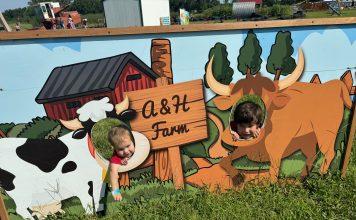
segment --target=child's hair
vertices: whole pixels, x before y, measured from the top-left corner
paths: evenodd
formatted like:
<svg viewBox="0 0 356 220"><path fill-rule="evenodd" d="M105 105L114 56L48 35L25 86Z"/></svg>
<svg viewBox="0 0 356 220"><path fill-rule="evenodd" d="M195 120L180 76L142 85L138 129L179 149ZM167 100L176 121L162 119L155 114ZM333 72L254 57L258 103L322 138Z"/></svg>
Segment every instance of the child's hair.
<svg viewBox="0 0 356 220"><path fill-rule="evenodd" d="M239 104L238 105L235 109L233 113L234 115L234 122L238 124L242 124L242 123L251 125L256 123L258 127L262 127L263 123L263 112L260 106L257 104L250 101L246 101Z"/></svg>
<svg viewBox="0 0 356 220"><path fill-rule="evenodd" d="M114 148L114 149L118 149L121 145L124 140L129 137L132 142L134 143L134 139L130 129L123 125L119 125L117 126L112 127L108 133L108 139L110 143Z"/></svg>

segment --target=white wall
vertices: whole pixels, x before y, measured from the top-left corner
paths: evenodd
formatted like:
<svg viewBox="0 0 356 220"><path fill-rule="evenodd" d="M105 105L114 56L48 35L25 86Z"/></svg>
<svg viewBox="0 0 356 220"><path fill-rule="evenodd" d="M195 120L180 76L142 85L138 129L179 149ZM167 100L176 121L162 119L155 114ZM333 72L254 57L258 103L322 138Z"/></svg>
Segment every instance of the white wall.
<svg viewBox="0 0 356 220"><path fill-rule="evenodd" d="M142 13L143 21L143 26L159 26L160 24L160 17L170 17L169 0L141 0Z"/></svg>

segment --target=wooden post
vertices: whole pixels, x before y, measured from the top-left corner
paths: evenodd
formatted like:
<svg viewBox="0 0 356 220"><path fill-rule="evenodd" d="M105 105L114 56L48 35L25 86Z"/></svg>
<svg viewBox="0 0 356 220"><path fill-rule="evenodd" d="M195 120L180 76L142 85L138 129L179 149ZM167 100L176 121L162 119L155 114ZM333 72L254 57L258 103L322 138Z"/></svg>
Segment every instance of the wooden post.
<svg viewBox="0 0 356 220"><path fill-rule="evenodd" d="M9 26L1 12L0 13L0 21L3 25L5 29L7 32L11 32L12 30L10 26Z"/></svg>
<svg viewBox="0 0 356 220"><path fill-rule="evenodd" d="M173 79L173 75L171 67L171 52L170 41L167 39L153 39L151 45L152 43L151 50L151 66L152 70L160 76L163 77L168 77L169 84L171 84Z"/></svg>
<svg viewBox="0 0 356 220"><path fill-rule="evenodd" d="M353 104L353 109L352 107L351 111L353 114L352 118L351 127L347 144L344 161L343 162L342 171L342 175L340 175L344 178L346 176L347 166L350 159L351 151L355 135L356 129L356 119L355 108L355 104Z"/></svg>
<svg viewBox="0 0 356 220"><path fill-rule="evenodd" d="M119 184L120 188L122 186L129 186L130 184L129 176L129 172L125 172L123 173L119 173Z"/></svg>
<svg viewBox="0 0 356 220"><path fill-rule="evenodd" d="M163 150L158 150L154 152L154 177L155 177L162 181L165 181L172 178L172 174L171 170L169 166L169 162L168 151L167 149L161 149ZM161 86L168 85L169 83L169 79L166 77L161 77L156 80L157 86Z"/></svg>
<svg viewBox="0 0 356 220"><path fill-rule="evenodd" d="M0 220L9 220L7 212L2 196L0 194Z"/></svg>
<svg viewBox="0 0 356 220"><path fill-rule="evenodd" d="M173 175L173 179L174 185L176 189L184 189L184 179L182 167L181 156L180 152L180 148L179 146L176 146L168 148L169 159L171 171Z"/></svg>

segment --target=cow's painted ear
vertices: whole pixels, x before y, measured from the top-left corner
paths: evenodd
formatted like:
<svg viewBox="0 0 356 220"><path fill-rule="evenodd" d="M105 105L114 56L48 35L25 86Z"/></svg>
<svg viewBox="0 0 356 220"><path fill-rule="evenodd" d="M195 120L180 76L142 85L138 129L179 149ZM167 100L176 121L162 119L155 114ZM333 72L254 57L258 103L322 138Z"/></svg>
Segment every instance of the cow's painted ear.
<svg viewBox="0 0 356 220"><path fill-rule="evenodd" d="M216 106L219 110L226 110L230 108L231 108L232 104L230 97L223 96L219 96L214 98L213 97L213 101Z"/></svg>
<svg viewBox="0 0 356 220"><path fill-rule="evenodd" d="M87 132L85 129L81 128L82 129L79 129L73 132L72 137L74 139L82 139L86 136Z"/></svg>
<svg viewBox="0 0 356 220"><path fill-rule="evenodd" d="M124 121L128 121L132 120L136 117L137 113L135 110L131 109L127 109L120 113L119 118L119 119Z"/></svg>
<svg viewBox="0 0 356 220"><path fill-rule="evenodd" d="M290 96L284 93L278 93L274 94L274 95L272 99L273 105L278 109L283 108L290 100Z"/></svg>

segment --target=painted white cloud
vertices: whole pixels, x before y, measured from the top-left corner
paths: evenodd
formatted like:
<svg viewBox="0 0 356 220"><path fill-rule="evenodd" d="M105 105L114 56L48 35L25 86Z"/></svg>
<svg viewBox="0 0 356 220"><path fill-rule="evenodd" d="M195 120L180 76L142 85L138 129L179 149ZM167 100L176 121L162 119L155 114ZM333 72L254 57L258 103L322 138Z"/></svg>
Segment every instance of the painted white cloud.
<svg viewBox="0 0 356 220"><path fill-rule="evenodd" d="M349 40L346 34L340 29L326 29L323 34L317 33L310 34L303 42L301 46L303 49L305 56L306 62L304 74L301 81L310 81L310 80L314 74L318 74L322 82L328 81L332 79L339 79L341 75L345 72L348 67L356 67L356 61L355 57L356 51L356 42L352 43ZM355 70L353 70L353 74L355 74Z"/></svg>

